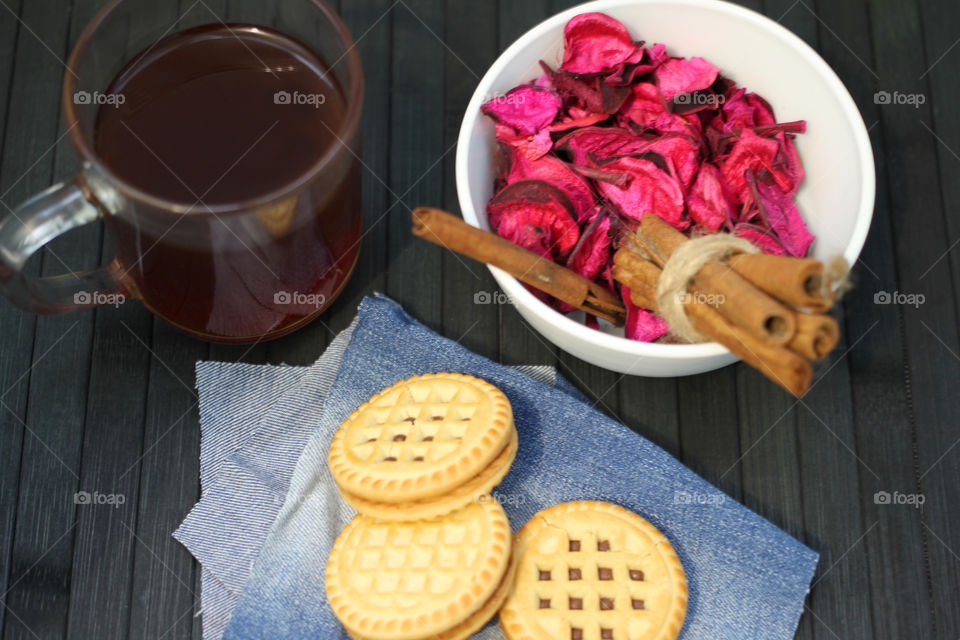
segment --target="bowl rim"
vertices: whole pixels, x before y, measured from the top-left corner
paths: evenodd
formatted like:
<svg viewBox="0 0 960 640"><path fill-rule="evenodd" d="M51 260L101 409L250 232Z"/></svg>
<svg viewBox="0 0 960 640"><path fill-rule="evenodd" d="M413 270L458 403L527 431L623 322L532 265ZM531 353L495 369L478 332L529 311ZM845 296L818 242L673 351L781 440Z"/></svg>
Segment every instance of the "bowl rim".
<svg viewBox="0 0 960 640"><path fill-rule="evenodd" d="M854 139L861 165L860 207L843 257L852 268L858 260L871 225L875 202L875 163L868 131L857 106L845 85L821 56L801 38L779 23L762 14L724 0L670 0L670 4L719 11L774 33L790 46L814 68L836 97L845 116L854 126ZM471 203L468 173L470 137L476 122L482 115L480 109L493 84L517 55L545 32L562 25L577 14L628 6L664 4L666 0L594 0L570 8L545 19L527 31L501 53L480 80L466 108L458 135L455 165L455 180L461 212L465 221L474 226L480 226L480 216ZM592 329L551 308L528 291L516 278L493 266L487 266L505 293L520 308L526 308L568 335L597 347L639 357L664 357L683 360L719 357L730 353L727 348L715 342L692 344L667 344L639 342Z"/></svg>

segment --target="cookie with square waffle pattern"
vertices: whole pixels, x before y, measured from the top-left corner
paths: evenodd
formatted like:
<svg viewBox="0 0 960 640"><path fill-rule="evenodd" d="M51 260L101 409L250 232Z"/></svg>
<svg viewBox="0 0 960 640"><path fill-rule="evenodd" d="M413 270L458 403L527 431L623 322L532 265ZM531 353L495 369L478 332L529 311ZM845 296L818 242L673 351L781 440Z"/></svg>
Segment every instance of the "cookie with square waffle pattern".
<svg viewBox="0 0 960 640"><path fill-rule="evenodd" d="M538 513L518 532L514 542L515 573L513 586L500 615L500 623L507 640L675 640L685 620L688 595L686 578L680 560L666 537L644 518L618 505L595 501L578 501L556 505Z"/></svg>
<svg viewBox="0 0 960 640"><path fill-rule="evenodd" d="M375 502L405 502L441 496L470 480L488 466L506 447L514 429L512 410L506 396L497 388L481 379L458 373L434 373L402 380L377 394L351 414L342 424L332 440L328 461L333 478L342 492Z"/></svg>
<svg viewBox="0 0 960 640"><path fill-rule="evenodd" d="M468 620L475 624L498 594L503 595L502 582L510 567L511 537L507 516L496 501L485 501L430 520L404 521L384 521L358 515L342 532L335 542L326 567L326 591L333 612L353 636L367 640L417 640L452 633Z"/></svg>
<svg viewBox="0 0 960 640"><path fill-rule="evenodd" d="M514 429L509 442L502 452L484 469L476 476L442 496L420 500L389 503L369 500L340 491L345 502L364 515L387 520L409 520L435 517L463 507L473 502L493 499L489 494L494 487L499 484L509 471L517 452L519 444L518 435Z"/></svg>

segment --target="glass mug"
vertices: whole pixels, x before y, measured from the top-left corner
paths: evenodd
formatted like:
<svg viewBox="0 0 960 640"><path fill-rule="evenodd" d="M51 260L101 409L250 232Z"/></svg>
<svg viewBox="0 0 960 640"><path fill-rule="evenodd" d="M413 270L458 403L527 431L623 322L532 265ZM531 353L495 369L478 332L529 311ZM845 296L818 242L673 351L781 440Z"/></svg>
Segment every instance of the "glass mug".
<svg viewBox="0 0 960 640"><path fill-rule="evenodd" d="M227 16L212 16L201 7L177 18L167 3L154 0L113 0L87 26L70 57L63 87L64 108L69 136L83 163L78 175L31 198L0 222L0 291L20 308L37 313L59 313L115 302L123 296L139 299L154 314L195 337L218 342L248 343L285 335L319 315L337 296L355 267L361 236L359 121L363 92L361 64L348 31L337 15L322 0L232 1ZM207 172L206 180L219 175L217 201L209 202L202 197L203 185L157 167L141 173L148 179L178 180L186 189L176 198L131 183L130 174L137 162L164 162L147 144L135 162L122 156L109 162L101 151L121 146L123 134L109 130L102 110L118 106L110 91L126 69L149 60L177 60L177 46L164 44L182 33L194 33L192 42L201 48L219 36L229 73L245 55L231 37L253 56L249 61L254 78L262 91L279 88L261 114L287 135L301 131L316 144L286 145L291 153L262 158L257 151L285 142L268 132L250 146L247 140L233 150L246 149L223 175L204 165L208 156L222 156L228 151L202 147L174 150ZM22 270L29 257L61 233L103 219L117 252L114 261L96 270L53 277L33 277ZM284 91L286 79L301 71L264 37L318 59L316 82L327 81L337 94L313 99ZM324 134L278 109L319 109L322 103L337 118ZM188 127L195 104L178 105L169 116ZM137 119L152 107L150 102L122 112ZM287 176L282 171L296 159L300 168ZM263 179L249 179L251 170L263 171ZM244 110L224 109L227 120ZM135 133L119 115L114 121ZM321 112L295 112L311 119ZM316 145L320 136L329 142L324 149ZM136 76L123 86L136 87ZM165 143L162 131L155 143Z"/></svg>

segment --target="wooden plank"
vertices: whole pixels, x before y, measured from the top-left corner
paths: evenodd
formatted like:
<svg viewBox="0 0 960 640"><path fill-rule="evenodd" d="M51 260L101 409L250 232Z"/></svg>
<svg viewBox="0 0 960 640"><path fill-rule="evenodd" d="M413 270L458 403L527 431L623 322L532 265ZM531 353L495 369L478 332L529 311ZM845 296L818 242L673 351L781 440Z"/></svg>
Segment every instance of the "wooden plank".
<svg viewBox="0 0 960 640"><path fill-rule="evenodd" d="M741 458L742 453L738 425L736 379L736 367L726 367L719 370L698 375L679 378L677 384L681 460L686 465L738 501L742 501Z"/></svg>
<svg viewBox="0 0 960 640"><path fill-rule="evenodd" d="M390 168L388 184L392 195L390 211L381 223L387 225L389 270L386 275L387 293L400 303L417 319L436 330L441 330L443 322L441 256L438 251L422 251L421 241L411 235L410 208L422 204L441 203L443 199L442 179L444 143L443 120L443 76L439 73L424 73L443 59L449 49L442 41L443 25L443 0L422 0L398 6L390 13L393 22Z"/></svg>
<svg viewBox="0 0 960 640"><path fill-rule="evenodd" d="M27 572L7 596L8 604L20 620L8 619L7 637L36 633L41 636L62 638L66 629L70 587L75 504L86 403L93 321L93 313L38 317L34 349L35 358L30 378L30 398L27 411L29 428L37 435L25 440L20 487L20 500L14 556L19 562L37 568ZM89 225L53 242L43 255L42 274L49 276L62 274L68 269L91 269L98 266L102 237L101 225ZM54 151L54 180L69 179L80 167L80 163L67 138L61 138ZM63 55L72 48L84 26L98 9L96 2L69 12L69 35L63 43ZM56 134L60 135L66 128L60 111ZM54 25L58 24L60 15L46 17ZM56 402L50 403L51 389L56 389ZM51 115L50 122L57 121L57 115Z"/></svg>
<svg viewBox="0 0 960 640"><path fill-rule="evenodd" d="M194 382L194 364L209 352L206 344L185 335L155 318L149 366L146 417L142 457L120 473L120 479L139 477L130 626L128 638L184 637L190 634L194 601L194 563L189 552L170 535L180 523L199 497L199 420Z"/></svg>
<svg viewBox="0 0 960 640"><path fill-rule="evenodd" d="M875 491L905 490L916 483L910 442L914 428L911 421L908 392L904 380L904 357L903 330L900 315L895 305L874 305L875 292L895 288L897 268L892 239L889 166L874 93L877 89L874 67L875 49L892 44L873 41L866 2L821 3L816 10L823 23L819 28L821 54L839 75L860 108L872 138L878 178L877 200L871 232L854 274L858 285L844 298L845 323L857 455L881 478L880 482L858 464L861 506L861 527L865 530L878 523L861 541L866 553L873 622L873 638L934 637L920 516L913 509L895 509L874 503ZM888 605L897 601L899 612ZM818 587L834 579L828 576Z"/></svg>
<svg viewBox="0 0 960 640"><path fill-rule="evenodd" d="M932 345L939 358L947 357L950 365L945 371L935 362L927 363L923 345L910 345L911 362L925 365L926 371L912 380L914 394L923 398L915 402L918 431L920 484L928 500L924 510L924 521L930 554L931 579L938 636L942 638L960 638L960 613L957 596L960 591L960 518L954 506L960 496L960 452L956 402L944 402L948 396L938 394L944 388L943 383L936 389L924 386L939 373L946 382L952 377L956 388L957 359L960 355L955 338L960 310L960 223L954 209L960 195L960 130L955 115L960 93L960 79L956 73L960 52L956 27L960 20L960 8L956 3L940 1L918 4L925 51L924 70L930 120L925 122L939 138L936 148L940 193L946 233L944 240L950 253L918 276L938 297L926 304L940 308L936 313L939 326L924 320L939 337L944 332L955 340L942 336L944 344ZM908 244L903 248L908 252L926 251L921 245ZM950 323L950 316L953 320L952 329L942 323ZM927 426L933 420L933 429Z"/></svg>
<svg viewBox="0 0 960 640"><path fill-rule="evenodd" d="M623 423L675 456L680 455L680 445L677 382L676 378L649 378L628 375L619 381L619 416Z"/></svg>
<svg viewBox="0 0 960 640"><path fill-rule="evenodd" d="M72 487L54 493L49 485L39 487L30 464L57 465L57 479L65 472L72 486L71 470L64 470L54 458L68 446L70 435L61 438L51 437L48 421L34 422L29 412L36 317L20 311L4 301L0 313L4 331L0 333L0 402L0 493L6 497L0 512L0 592L5 605L0 608L0 627L6 637L27 635L47 626L37 612L43 608L55 617L49 629L57 629L57 611L62 615L62 595L69 587L69 560L64 573L62 559L70 551L69 529L62 528L64 512L72 512ZM52 147L58 136L59 83L63 70L56 58L63 57L67 39L67 17L49 1L11 5L19 20L3 8L4 62L0 63L0 83L6 89L0 116L4 130L3 158L0 167L0 198L10 207L48 186L53 176L54 152ZM37 510L40 503L51 507L49 529L31 515L20 521L25 512ZM37 275L43 259L38 257L30 262L26 272ZM71 348L77 335L58 344L59 356ZM50 360L37 375L50 372L55 360ZM40 558L49 558L49 565L34 566ZM62 399L67 408L71 398L68 390ZM44 334L43 343L49 345L49 334ZM18 21L27 22L34 35ZM10 214L6 206L0 215Z"/></svg>
<svg viewBox="0 0 960 640"><path fill-rule="evenodd" d="M447 0L445 8L445 39L453 49L444 57L444 194L443 207L454 213L460 213L455 178L455 147L466 108L480 79L497 55L497 20L496 3L478 3L471 12L469 20L465 20L459 1ZM484 265L440 248L421 243L420 251L441 253L442 265L444 333L476 352L495 359L498 351L499 314L498 303L491 294L496 288L496 283L489 271Z"/></svg>
<svg viewBox="0 0 960 640"><path fill-rule="evenodd" d="M12 581L11 572L14 531L18 502L16 498L19 490L20 465L24 433L21 416L25 408L25 398L18 394L16 398L5 401L14 412L0 406L0 494L13 497L0 503L0 593L6 594ZM13 330L0 332L0 351L11 356L0 361L0 383L5 391L30 364L34 320L5 301L0 306L0 322ZM6 191L19 174L7 178L8 173L14 174L23 160L18 153L7 159L7 138L8 108L13 88L15 54L20 32L20 22L5 19L0 24L0 41L3 53L0 57L0 86L4 90L0 96L0 133L4 142L3 156L0 160L0 194ZM6 622L6 606L0 606L0 630ZM8 5L16 15L21 12L20 1ZM8 598L4 594L0 599L0 605L5 605ZM7 207L1 207L0 215L8 215Z"/></svg>
<svg viewBox="0 0 960 640"><path fill-rule="evenodd" d="M342 331L352 320L363 297L386 289L387 241L387 227L384 216L405 214L400 204L390 210L393 199L383 182L389 176L391 157L391 137L390 133L392 14L401 9L384 0L353 0L342 4L341 16L354 38L364 69L365 97L361 122L364 165L361 169L362 185L363 233L358 262L351 280L324 319L334 332Z"/></svg>
<svg viewBox="0 0 960 640"><path fill-rule="evenodd" d="M925 74L929 63L919 55L904 55L904 43L924 41L918 2L893 2L879 0L870 4L877 75L890 95L925 95L928 99L917 107L893 101L880 107L887 156L892 226L899 278L888 286L901 294L923 296L924 303L901 304L908 369L908 389L914 417L917 462L921 478L907 486L890 488L906 494L922 492L928 499L921 517L928 558L937 638L955 638L960 628L955 595L960 589L960 563L955 549L960 548L960 520L953 507L960 499L960 455L945 455L957 440L957 426L960 422L960 404L943 400L954 396L960 373L960 343L955 302L943 293L953 290L949 258L936 263L949 249L939 175L935 168L940 144L928 129L932 114Z"/></svg>

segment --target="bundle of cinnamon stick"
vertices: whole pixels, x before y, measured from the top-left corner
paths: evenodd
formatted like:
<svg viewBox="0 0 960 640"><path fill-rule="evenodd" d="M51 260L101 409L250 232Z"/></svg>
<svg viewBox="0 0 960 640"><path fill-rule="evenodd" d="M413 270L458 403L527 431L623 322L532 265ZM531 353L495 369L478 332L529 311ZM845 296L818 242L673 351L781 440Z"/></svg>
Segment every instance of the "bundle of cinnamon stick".
<svg viewBox="0 0 960 640"><path fill-rule="evenodd" d="M795 395L799 396L808 390L813 376L810 361L822 359L838 344L840 335L838 323L826 313L834 304L834 294L823 264L813 259L741 253L722 261L707 262L695 275L682 301L687 318L694 329L705 338L722 344L740 358ZM624 238L615 256L613 275L616 280L630 289L631 301L636 305L658 313L658 286L663 267L678 248L690 240L654 214L645 214L636 233Z"/></svg>

